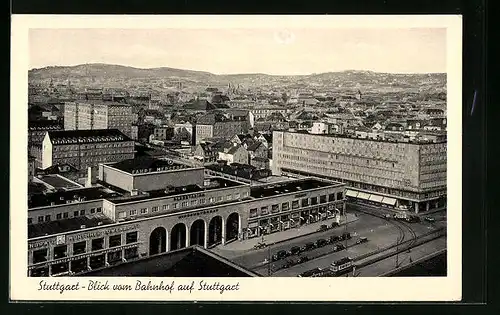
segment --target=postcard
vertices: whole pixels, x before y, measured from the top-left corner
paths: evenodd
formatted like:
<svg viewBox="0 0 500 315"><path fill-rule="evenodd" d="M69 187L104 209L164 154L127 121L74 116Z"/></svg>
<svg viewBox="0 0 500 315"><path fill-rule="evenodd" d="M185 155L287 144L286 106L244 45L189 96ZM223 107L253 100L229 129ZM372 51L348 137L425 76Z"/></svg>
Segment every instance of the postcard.
<svg viewBox="0 0 500 315"><path fill-rule="evenodd" d="M462 17L453 15L326 16L210 16L12 15L10 236L10 299L18 301L455 301L461 300L461 163Z"/></svg>

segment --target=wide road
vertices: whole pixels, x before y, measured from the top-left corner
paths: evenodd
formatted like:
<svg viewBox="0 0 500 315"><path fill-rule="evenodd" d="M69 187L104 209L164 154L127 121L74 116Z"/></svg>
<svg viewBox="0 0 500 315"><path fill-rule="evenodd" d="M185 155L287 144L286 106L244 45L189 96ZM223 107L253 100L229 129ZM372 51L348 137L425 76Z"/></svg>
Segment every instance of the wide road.
<svg viewBox="0 0 500 315"><path fill-rule="evenodd" d="M404 235L404 240L408 240L412 238L414 233L418 236L441 227L444 222L427 223L427 222L407 224L413 232L412 234L408 228L399 228L392 222L367 214L359 212L351 208L349 212L358 214L359 220L348 225L347 229L351 234L356 235L347 243L348 249L333 254L331 244L323 248L301 254L312 258L317 257L323 253L322 257L285 269L279 269L285 263L282 261L274 262L270 265L262 265L256 268L256 263L260 263L269 256L267 248L235 259L235 261L263 275L282 276L296 276L305 271L318 267L324 268L334 261L344 257L356 257L394 244ZM281 249L286 250L295 245L302 245L310 241L313 241L324 236L317 234L298 239L282 244L277 245L271 252L274 253ZM370 240L366 243L353 245L360 236L365 236ZM340 234L345 230L341 226L336 234ZM363 208L358 206L358 209Z"/></svg>

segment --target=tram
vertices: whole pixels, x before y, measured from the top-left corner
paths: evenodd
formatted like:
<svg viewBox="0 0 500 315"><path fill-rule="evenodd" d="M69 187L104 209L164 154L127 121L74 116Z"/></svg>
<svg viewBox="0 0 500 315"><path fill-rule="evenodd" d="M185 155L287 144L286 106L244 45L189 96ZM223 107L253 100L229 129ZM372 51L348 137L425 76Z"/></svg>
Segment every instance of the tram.
<svg viewBox="0 0 500 315"><path fill-rule="evenodd" d="M353 261L354 260L348 257L345 257L341 259L336 261L335 261L330 265L330 269L332 276L338 276L346 273L352 271L354 267Z"/></svg>

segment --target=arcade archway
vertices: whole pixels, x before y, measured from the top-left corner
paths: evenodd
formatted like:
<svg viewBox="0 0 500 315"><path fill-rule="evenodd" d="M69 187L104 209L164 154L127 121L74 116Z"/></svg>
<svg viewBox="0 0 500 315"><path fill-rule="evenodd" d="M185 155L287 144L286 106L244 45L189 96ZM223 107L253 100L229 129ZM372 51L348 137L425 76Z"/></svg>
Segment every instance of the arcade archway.
<svg viewBox="0 0 500 315"><path fill-rule="evenodd" d="M201 219L197 219L199 220L194 221L190 229L190 246L193 245L197 245L204 246L205 242L205 222Z"/></svg>
<svg viewBox="0 0 500 315"><path fill-rule="evenodd" d="M187 231L186 225L183 223L178 223L172 228L171 233L171 250L174 250L184 248L187 246L186 241L187 241L186 237Z"/></svg>
<svg viewBox="0 0 500 315"><path fill-rule="evenodd" d="M211 219L209 223L208 234L208 240L207 245L208 247L216 245L222 242L222 229L223 221L221 216L216 216Z"/></svg>
<svg viewBox="0 0 500 315"><path fill-rule="evenodd" d="M161 253L166 252L167 248L166 244L167 238L167 233L165 228L161 227L158 227L152 231L150 235L149 244L149 255L155 255Z"/></svg>
<svg viewBox="0 0 500 315"><path fill-rule="evenodd" d="M226 226L226 241L230 241L233 240L238 239L239 234L240 224L239 220L240 220L239 214L234 212L229 215L227 219Z"/></svg>

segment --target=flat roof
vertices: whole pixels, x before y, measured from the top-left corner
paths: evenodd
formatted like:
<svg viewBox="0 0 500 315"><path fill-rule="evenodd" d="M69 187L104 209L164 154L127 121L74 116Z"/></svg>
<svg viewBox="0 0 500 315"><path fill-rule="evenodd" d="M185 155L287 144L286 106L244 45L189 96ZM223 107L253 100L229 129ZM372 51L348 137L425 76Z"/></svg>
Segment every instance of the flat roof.
<svg viewBox="0 0 500 315"><path fill-rule="evenodd" d="M61 205L66 204L70 201L80 200L81 201L88 201L101 199L106 198L110 198L119 196L120 194L103 187L89 187L87 188L83 188L66 191L61 191L38 194L33 194L30 199L28 203L28 209L33 208L54 205Z"/></svg>
<svg viewBox="0 0 500 315"><path fill-rule="evenodd" d="M239 186L243 186L245 184L234 181L219 177L211 177L209 178L205 178L205 181L209 181L209 184L205 186L195 185L190 185L177 187L173 187L160 190L147 191L145 195L129 196L125 196L121 197L119 196L110 199L113 203L118 204L122 203L149 199L163 197L200 192Z"/></svg>
<svg viewBox="0 0 500 315"><path fill-rule="evenodd" d="M199 246L196 245L185 248L161 254L135 261L126 262L110 267L102 268L79 274L79 276L90 277L105 277L122 276L145 277L259 277L259 275L227 259Z"/></svg>
<svg viewBox="0 0 500 315"><path fill-rule="evenodd" d="M85 225L85 229L101 225L107 225L115 222L100 212L97 214L93 214L92 217L82 216L71 218L59 220L50 221L41 223L29 224L28 227L28 239L32 238L39 237L47 235L51 235L73 231L79 230ZM33 218L33 221L36 222L37 218Z"/></svg>
<svg viewBox="0 0 500 315"><path fill-rule="evenodd" d="M280 194L291 193L296 193L312 189L325 187L332 186L340 186L344 185L341 183L322 181L317 179L311 178L305 178L307 179L293 180L283 182L251 187L251 196L255 198L262 198L271 196L275 196Z"/></svg>
<svg viewBox="0 0 500 315"><path fill-rule="evenodd" d="M423 140L411 140L403 141L394 138L390 138L390 140L386 139L359 138L355 135L339 134L312 134L307 131L294 131L296 132L288 131L275 131L280 132L292 134L303 134L311 136L325 137L336 138L342 138L358 140L365 141L379 142L388 143L399 143L408 144L423 145L441 143L446 143L446 140L431 142Z"/></svg>
<svg viewBox="0 0 500 315"><path fill-rule="evenodd" d="M115 163L107 165L113 168L133 174L135 174L140 171L148 172L167 171L179 169L183 169L192 168L192 167L183 164L177 163L171 160L163 160L152 158L148 156L142 156L133 159L129 159L125 160Z"/></svg>
<svg viewBox="0 0 500 315"><path fill-rule="evenodd" d="M39 179L44 182L55 188L64 188L68 189L81 188L82 186L75 183L63 177L56 175L45 175L40 178Z"/></svg>

